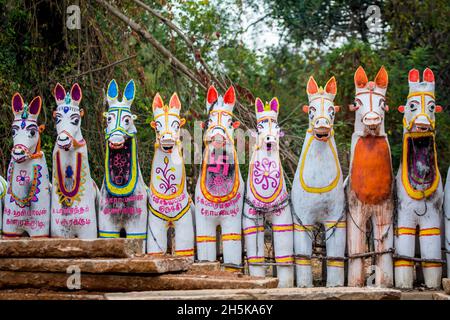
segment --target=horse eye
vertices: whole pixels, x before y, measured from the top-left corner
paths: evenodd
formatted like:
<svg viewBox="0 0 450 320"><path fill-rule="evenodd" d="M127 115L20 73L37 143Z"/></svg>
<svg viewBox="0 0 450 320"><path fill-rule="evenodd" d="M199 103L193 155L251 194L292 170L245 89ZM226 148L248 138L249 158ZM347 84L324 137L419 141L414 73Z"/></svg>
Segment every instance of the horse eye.
<svg viewBox="0 0 450 320"><path fill-rule="evenodd" d="M411 111L415 111L417 109L417 105L415 103L411 103L410 105L410 109Z"/></svg>
<svg viewBox="0 0 450 320"><path fill-rule="evenodd" d="M12 129L12 136L15 136L17 132L16 131L15 129Z"/></svg>
<svg viewBox="0 0 450 320"><path fill-rule="evenodd" d="M434 111L435 107L435 105L433 104L429 106L430 111Z"/></svg>
<svg viewBox="0 0 450 320"><path fill-rule="evenodd" d="M110 116L107 117L107 121L109 124L112 120L112 117Z"/></svg>
<svg viewBox="0 0 450 320"><path fill-rule="evenodd" d="M79 119L75 119L72 123L72 124L77 125L79 124Z"/></svg>
<svg viewBox="0 0 450 320"><path fill-rule="evenodd" d="M31 137L34 137L36 134L36 130L30 130L29 134L30 134Z"/></svg>

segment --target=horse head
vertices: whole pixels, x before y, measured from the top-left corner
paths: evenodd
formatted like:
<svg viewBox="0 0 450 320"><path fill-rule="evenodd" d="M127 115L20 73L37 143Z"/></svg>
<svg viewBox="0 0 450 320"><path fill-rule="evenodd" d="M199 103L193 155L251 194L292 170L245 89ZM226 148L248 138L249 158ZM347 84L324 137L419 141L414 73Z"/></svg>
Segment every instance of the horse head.
<svg viewBox="0 0 450 320"><path fill-rule="evenodd" d="M277 119L279 111L279 104L278 100L275 96L269 103L264 104L260 98L256 98L255 102L255 106L257 125L257 149L261 149L265 150L269 152L273 151L278 150L279 144L279 138L283 135L280 129Z"/></svg>
<svg viewBox="0 0 450 320"><path fill-rule="evenodd" d="M108 142L110 148L115 149L122 149L129 138L134 138L137 132L134 121L137 117L136 115L132 114L130 109L135 96L135 85L134 80L130 80L127 84L124 91L123 96L121 101L118 100L119 90L116 80L112 80L109 84L107 92L107 99L109 107L107 112L103 113L107 120L107 126L105 130L105 137Z"/></svg>
<svg viewBox="0 0 450 320"><path fill-rule="evenodd" d="M363 68L360 66L355 73L354 78L355 87L356 91L354 104L349 106L350 110L356 112L355 119L355 130L364 136L369 135L380 136L384 135L384 117L385 113L388 109L385 96L388 84L388 74L384 67L381 67L373 81L369 81Z"/></svg>
<svg viewBox="0 0 450 320"><path fill-rule="evenodd" d="M307 86L307 92L309 104L303 107L303 112L308 113L309 121L309 127L308 132L312 133L315 139L322 141L326 141L333 135L333 126L335 117L335 113L339 111L339 106L334 106L334 100L337 90L337 85L335 77L330 78L326 84L325 88L319 87L313 77L311 76L308 81Z"/></svg>
<svg viewBox="0 0 450 320"><path fill-rule="evenodd" d="M57 137L56 145L63 150L69 150L73 148L77 148L86 144L82 137L81 128L81 119L84 114L84 110L79 107L82 97L82 92L80 87L77 83L72 86L70 93L65 91L64 87L61 84L57 83L54 90L54 95L57 107L53 114L56 123Z"/></svg>
<svg viewBox="0 0 450 320"><path fill-rule="evenodd" d="M163 101L158 92L154 98L152 106L154 117L154 119L151 123L151 127L156 131L157 146L164 152L171 153L175 145L180 142L180 128L185 124L186 120L180 117L181 105L178 95L174 93L171 98L168 105L164 105Z"/></svg>
<svg viewBox="0 0 450 320"><path fill-rule="evenodd" d="M44 125L38 126L37 121L42 105L42 100L40 96L35 97L30 104L26 104L19 93L15 93L12 99L12 109L14 116L12 127L13 147L11 151L12 160L18 163L23 162L27 160L41 157L42 153L40 150L40 133L44 130Z"/></svg>
<svg viewBox="0 0 450 320"><path fill-rule="evenodd" d="M418 69L413 69L409 71L408 82L409 80L409 93L407 98L407 102L405 106L399 106L398 110L404 114L403 121L404 129L410 132L425 132L434 131L435 127L435 112L442 112L442 107L435 104L435 80L433 72L427 67L423 72L423 82L420 82L420 75Z"/></svg>
<svg viewBox="0 0 450 320"><path fill-rule="evenodd" d="M208 90L206 107L209 115L206 125L207 128L204 136L204 140L207 145L211 144L216 149L223 148L234 144L234 137L233 139L234 130L241 124L237 121L233 122L232 118L233 116L233 110L236 100L234 87L232 86L228 89L223 97L218 95L218 93L214 86L210 86Z"/></svg>

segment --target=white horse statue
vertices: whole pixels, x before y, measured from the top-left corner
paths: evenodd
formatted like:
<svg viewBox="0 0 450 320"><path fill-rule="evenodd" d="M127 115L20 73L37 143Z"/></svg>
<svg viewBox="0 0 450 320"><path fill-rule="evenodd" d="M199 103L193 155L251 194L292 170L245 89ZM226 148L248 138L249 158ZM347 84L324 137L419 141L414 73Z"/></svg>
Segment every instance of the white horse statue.
<svg viewBox="0 0 450 320"><path fill-rule="evenodd" d="M354 104L349 107L355 111L355 122L351 145L351 155L347 191L347 198L349 210L347 217L347 239L349 259L348 286L363 286L365 281L364 254L366 250L366 223L371 219L372 223L376 262L375 273L375 286L393 287L393 261L392 257L393 245L393 174L390 147L384 127L384 121L385 113L388 109L385 99L388 83L388 74L384 67L381 67L374 80L369 82L363 67L359 67L355 73L354 79L356 91Z"/></svg>
<svg viewBox="0 0 450 320"><path fill-rule="evenodd" d="M13 237L20 237L26 235L33 238L49 236L50 220L50 191L49 175L44 153L41 150L41 140L40 135L45 127L36 123L42 107L42 100L39 96L34 98L30 104L25 104L20 94L16 92L12 99L12 110L14 114L14 118L12 126L13 146L11 153L11 159L8 170L8 186L3 217L3 237L7 239Z"/></svg>
<svg viewBox="0 0 450 320"><path fill-rule="evenodd" d="M279 139L282 134L277 121L279 110L279 103L277 98L273 98L269 103L264 104L258 97L255 102L257 126L257 140L251 158L246 189L246 195L243 214L243 227L250 275L265 277L265 268L263 264L265 260L264 229L264 222L266 218L272 222L275 261L277 265L276 269L280 287L294 287L293 252L293 225L289 202L289 195L287 191L284 174L279 155Z"/></svg>
<svg viewBox="0 0 450 320"><path fill-rule="evenodd" d="M318 86L314 78L310 77L307 86L307 92L309 103L302 109L309 115L309 124L292 187L291 196L294 213L294 235L295 243L297 286L302 287L309 287L313 286L311 259L313 243L317 224L324 225L325 233L327 260L327 286L344 286L344 260L346 241L346 218L344 210L345 196L342 174L335 141L333 126L336 112L339 111L339 106L334 106L334 100L337 90L336 80L333 76L326 84L324 88Z"/></svg>
<svg viewBox="0 0 450 320"><path fill-rule="evenodd" d="M97 207L96 202L98 194L98 188L91 177L86 142L83 138L81 130L81 120L85 111L79 107L82 97L82 92L79 84L74 84L69 93L58 83L55 87L54 92L57 107L53 114L56 123L57 139L53 153L53 168L51 210L51 237L91 239L97 237Z"/></svg>
<svg viewBox="0 0 450 320"><path fill-rule="evenodd" d="M122 236L146 240L148 214L147 207L147 189L142 177L138 161L137 141L136 136L137 131L134 122L136 115L132 114L130 108L135 96L135 84L133 80L129 81L124 91L122 100L118 101L119 91L117 81L111 80L107 91L108 111L104 113L107 123L105 134L106 141L105 176L101 191L98 221L100 238L117 238Z"/></svg>
<svg viewBox="0 0 450 320"><path fill-rule="evenodd" d="M232 120L234 106L236 101L234 88L230 87L223 97L218 95L217 90L212 86L208 89L206 106L209 117L206 124L207 128L204 137L205 148L200 176L196 185L195 202L196 240L197 245L198 261L213 261L217 260L216 247L216 230L219 225L221 229L223 252L223 260L227 271L236 271L242 269L242 245L241 241L242 225L242 211L245 185L241 176L233 138L234 130L240 123Z"/></svg>
<svg viewBox="0 0 450 320"><path fill-rule="evenodd" d="M149 199L149 215L147 245L147 252L151 254L161 254L167 252L167 228L172 227L175 231L175 255L194 258L194 240L193 209L192 202L187 190L185 169L180 138L180 128L185 124L186 120L180 117L181 105L178 95L174 93L166 106L158 92L154 98L152 107L154 119L150 124L156 133L156 139L154 155L152 163Z"/></svg>
<svg viewBox="0 0 450 320"><path fill-rule="evenodd" d="M436 260L442 259L441 246L442 207L444 195L442 182L438 166L435 139L435 112L441 112L441 107L435 105L435 79L432 71L428 68L423 71L423 82L420 82L419 70L413 69L409 72L409 92L406 105L399 107L399 111L404 113L403 122L403 150L402 159L396 180L398 203L398 216L397 227L395 231L395 247L398 257L395 261L395 286L401 288L412 288L414 277L414 261L407 259L415 256L416 227L419 226L419 236L421 257L426 260L422 262L423 273L426 287L439 288L441 284L442 264Z"/></svg>

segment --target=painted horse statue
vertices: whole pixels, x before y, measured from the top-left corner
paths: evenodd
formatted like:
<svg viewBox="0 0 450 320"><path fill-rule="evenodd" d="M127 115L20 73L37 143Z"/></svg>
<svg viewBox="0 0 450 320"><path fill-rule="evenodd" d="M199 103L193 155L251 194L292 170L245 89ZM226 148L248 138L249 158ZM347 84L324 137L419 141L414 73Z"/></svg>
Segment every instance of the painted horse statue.
<svg viewBox="0 0 450 320"><path fill-rule="evenodd" d="M0 177L0 239L1 237L2 223L2 219L4 204L4 199L6 195L7 191L7 183L5 179L1 176Z"/></svg>
<svg viewBox="0 0 450 320"><path fill-rule="evenodd" d="M69 93L58 83L55 87L54 94L57 106L53 114L56 123L57 139L53 153L53 168L51 210L51 236L55 237L88 239L97 238L97 204L98 188L91 177L86 142L82 137L81 126L81 120L85 111L79 107L82 97L82 92L79 84L74 84Z"/></svg>
<svg viewBox="0 0 450 320"><path fill-rule="evenodd" d="M396 253L399 257L395 261L395 286L401 288L413 288L415 262L407 258L413 258L415 254L416 232L416 227L419 227L420 250L422 259L433 259L438 260L442 259L441 248L441 235L442 207L444 195L442 182L438 166L435 139L435 112L440 112L442 108L435 105L435 81L433 72L428 68L423 71L423 82L420 82L419 70L413 69L409 72L409 92L405 106L400 106L399 111L404 113L403 122L403 151L401 163L396 179L398 203L398 216L397 227L395 231L395 245ZM439 288L441 283L442 264L435 261L423 261L422 266L425 285L432 288Z"/></svg>
<svg viewBox="0 0 450 320"><path fill-rule="evenodd" d="M180 135L180 128L185 124L186 120L180 117L181 103L177 94L173 93L168 106L164 104L158 92L154 98L152 107L154 119L150 124L156 133L155 151L152 163L149 199L149 213L147 247L147 252L151 254L161 254L167 252L167 230L170 226L175 230L175 255L194 258L194 240L193 209L192 202L187 190L185 165L184 165Z"/></svg>
<svg viewBox="0 0 450 320"><path fill-rule="evenodd" d="M107 121L107 126L105 132L106 145L105 168L105 176L101 191L98 221L100 238L116 238L120 237L146 239L148 214L147 207L147 189L142 177L138 161L138 155L136 135L137 131L133 121L137 118L130 109L135 96L135 84L133 80L129 81L125 88L122 100L118 101L119 91L117 82L113 79L109 84L107 92L108 111L104 113Z"/></svg>
<svg viewBox="0 0 450 320"><path fill-rule="evenodd" d="M388 83L388 74L384 67L379 70L374 81L369 81L363 68L359 67L355 73L354 80L356 91L354 104L349 107L355 112L355 122L351 145L351 155L347 191L348 210L347 221L347 239L349 259L348 286L363 286L365 281L364 259L360 256L366 252L366 225L370 218L372 225L376 260L375 277L375 286L393 287L393 264L392 260L393 242L393 174L390 147L384 127L385 112L389 110L385 100Z"/></svg>
<svg viewBox="0 0 450 320"><path fill-rule="evenodd" d="M264 219L271 219L272 225L275 260L277 264L277 276L279 280L279 287L293 287L294 283L293 252L293 225L289 202L289 195L287 191L284 174L279 155L279 139L282 134L277 121L279 110L279 103L277 98L273 98L269 103L264 104L258 97L255 102L257 126L257 141L251 158L246 189L246 194L243 215L243 227L250 275L265 277L265 268L263 264L265 260L264 227Z"/></svg>
<svg viewBox="0 0 450 320"><path fill-rule="evenodd" d="M34 98L30 104L25 104L20 94L16 92L12 99L12 109L14 116L12 127L13 147L11 153L11 159L8 170L8 186L3 217L3 237L6 239L14 237L28 236L34 238L49 236L50 220L50 186L48 169L44 153L41 150L41 141L40 134L45 129L44 125L38 126L37 120L42 107L42 100L39 96Z"/></svg>
<svg viewBox="0 0 450 320"><path fill-rule="evenodd" d="M241 235L243 198L245 185L241 176L233 138L234 130L240 123L232 120L234 106L236 101L234 88L230 87L223 97L218 95L217 90L212 86L208 89L206 106L209 117L206 124L207 128L204 135L205 150L203 156L200 177L196 185L195 202L196 237L198 260L203 261L213 261L217 260L216 247L216 229L220 225L223 248L223 260L227 271L236 271L242 269L242 250Z"/></svg>
<svg viewBox="0 0 450 320"><path fill-rule="evenodd" d="M340 108L334 105L334 100L337 90L336 80L333 76L323 88L318 86L314 78L310 77L307 86L309 105L305 105L303 109L309 116L309 124L292 187L291 196L294 213L294 235L295 243L297 286L302 287L309 287L313 286L311 259L314 235L317 224L323 225L325 232L327 258L327 286L344 286L344 260L346 241L346 219L344 210L345 196L342 174L335 141L333 127L335 114Z"/></svg>

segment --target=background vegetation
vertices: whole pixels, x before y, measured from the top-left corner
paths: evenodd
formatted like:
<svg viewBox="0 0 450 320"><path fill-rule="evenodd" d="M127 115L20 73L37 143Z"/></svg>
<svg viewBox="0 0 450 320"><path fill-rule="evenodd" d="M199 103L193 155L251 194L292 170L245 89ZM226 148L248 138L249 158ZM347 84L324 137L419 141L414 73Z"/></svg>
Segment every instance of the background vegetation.
<svg viewBox="0 0 450 320"><path fill-rule="evenodd" d="M51 115L55 104L51 92L57 81L67 88L79 81L83 90L82 106L87 111L82 124L84 137L88 142L91 166L95 180L100 184L103 176L104 142L102 114L105 110L104 91L110 79L116 78L123 87L129 78L137 80L137 95L133 108L138 117L139 156L144 178L148 181L154 138L150 125L152 98L157 91L167 100L173 91L179 92L190 131L194 121L204 119L205 88L211 83L224 87L232 83L237 87L239 103L236 114L246 127L254 128L253 99L258 96L266 100L278 95L281 103L280 121L287 135L283 139L283 162L290 181L293 177L308 121L300 107L307 102L305 88L308 77L313 74L321 86L333 75L338 79L338 93L335 102L344 107L337 117L336 135L343 170L347 173L351 133L353 129L354 114L347 109L354 96L353 73L359 65L363 65L371 80L383 64L389 71L388 103L391 107L386 122L396 172L401 151L401 114L396 111L398 105L405 103L408 90L407 75L411 68L432 68L436 76L437 103L443 105L445 111L437 116L437 139L441 172L445 175L450 162L450 114L446 107L450 104L449 80L450 32L450 3L446 0L376 1L337 0L331 1L301 0L144 0L145 4L176 25L177 29L169 26L136 0L0 0L0 101L2 113L0 120L0 174L5 175L11 145L10 128L11 124L10 99L17 90L29 101L36 95L44 96L44 108L39 120L47 126L43 139L43 148L50 163L55 137L55 127ZM273 46L255 47L249 40L249 33L258 39L268 27L279 31L279 41ZM77 3L81 9L81 30L66 29L66 7ZM373 33L365 24L367 7L374 4L380 7L380 29ZM189 184L195 184L198 173L198 166L188 165ZM138 24L139 29L116 16L111 10L118 11ZM247 163L241 167L246 177Z"/></svg>

